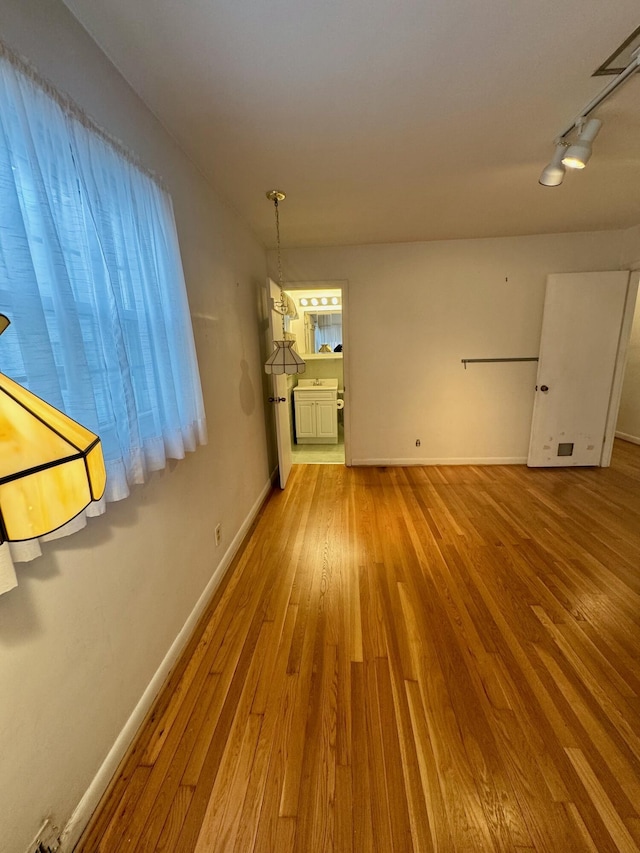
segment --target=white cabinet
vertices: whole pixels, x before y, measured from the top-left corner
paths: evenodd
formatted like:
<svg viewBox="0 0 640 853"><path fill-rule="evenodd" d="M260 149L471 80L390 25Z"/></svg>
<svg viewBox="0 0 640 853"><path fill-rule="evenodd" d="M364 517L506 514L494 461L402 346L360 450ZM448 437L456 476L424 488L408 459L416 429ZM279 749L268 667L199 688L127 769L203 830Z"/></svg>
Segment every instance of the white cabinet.
<svg viewBox="0 0 640 853"><path fill-rule="evenodd" d="M295 425L296 444L306 444L337 443L338 439L337 410L337 390L324 390L307 387L294 389Z"/></svg>
<svg viewBox="0 0 640 853"><path fill-rule="evenodd" d="M297 443L302 443L302 439L312 438L316 438L316 402L308 398L307 394L301 399L302 395L294 394L295 406L295 431Z"/></svg>

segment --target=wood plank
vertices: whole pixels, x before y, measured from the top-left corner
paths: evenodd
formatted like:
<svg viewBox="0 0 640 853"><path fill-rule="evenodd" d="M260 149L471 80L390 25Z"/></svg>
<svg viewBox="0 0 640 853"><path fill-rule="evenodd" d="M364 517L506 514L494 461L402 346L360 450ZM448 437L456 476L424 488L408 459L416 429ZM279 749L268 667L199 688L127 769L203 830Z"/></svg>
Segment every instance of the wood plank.
<svg viewBox="0 0 640 853"><path fill-rule="evenodd" d="M193 787L187 786L179 786L174 797L164 825L155 848L158 853L172 853L182 830L183 825L190 806L194 791Z"/></svg>
<svg viewBox="0 0 640 853"><path fill-rule="evenodd" d="M584 786L588 795L594 804L606 828L620 853L637 853L638 849L622 818L612 803L586 759L581 750L569 748L566 751Z"/></svg>
<svg viewBox="0 0 640 853"><path fill-rule="evenodd" d="M352 787L353 853L371 853L374 849L374 843L370 765L366 727L366 709L367 705L364 678L364 663L352 663L351 668L351 686L352 756L351 773Z"/></svg>
<svg viewBox="0 0 640 853"><path fill-rule="evenodd" d="M102 831L96 849L97 853L108 853L114 846L123 826L129 825L141 794L147 782L151 769L147 766L141 764L135 770L130 781L125 790L117 809L110 820Z"/></svg>
<svg viewBox="0 0 640 853"><path fill-rule="evenodd" d="M277 814L277 806L281 797L280 781L283 774L276 771L280 750L280 744L287 740L291 716L289 712L293 703L290 698L294 691L288 692L287 685L293 686L297 677L286 674L286 664L296 618L297 605L289 605L279 644L263 716L263 721L253 763L246 784L246 795L234 849L239 853L253 849L258 832L261 815ZM276 782L268 788L272 793L270 799L266 792L268 782Z"/></svg>
<svg viewBox="0 0 640 853"><path fill-rule="evenodd" d="M270 741L262 741L262 751L258 748L258 755L262 757L261 768L265 775L261 786L262 794L258 821L250 836L254 842L254 848L236 846L236 853L242 853L246 850L275 851L281 819L280 811L287 756L298 691L299 674L286 672L286 658L284 678L280 691L274 698L272 709L277 712L277 725L273 728ZM295 835L295 821L286 824L292 827Z"/></svg>
<svg viewBox="0 0 640 853"><path fill-rule="evenodd" d="M246 794L246 783L254 758L263 720L260 715L250 714L241 739L236 746L232 740L229 741L229 758L216 778L195 846L195 853L207 853L217 846L221 849L230 850L234 849Z"/></svg>
<svg viewBox="0 0 640 853"><path fill-rule="evenodd" d="M432 849L437 853L443 853L454 849L450 822L443 793L444 780L441 780L437 768L437 764L431 741L431 736L425 714L418 682L409 682L405 684L416 746L423 791L427 822L430 830L430 845L425 847L425 851Z"/></svg>
<svg viewBox="0 0 640 853"><path fill-rule="evenodd" d="M322 643L319 637L318 647L322 649L317 664L317 677L312 679L307 713L304 756L299 783L300 793L296 809L296 839L304 839L304 842L296 841L298 849L333 850L335 845L336 765L337 664L336 646Z"/></svg>

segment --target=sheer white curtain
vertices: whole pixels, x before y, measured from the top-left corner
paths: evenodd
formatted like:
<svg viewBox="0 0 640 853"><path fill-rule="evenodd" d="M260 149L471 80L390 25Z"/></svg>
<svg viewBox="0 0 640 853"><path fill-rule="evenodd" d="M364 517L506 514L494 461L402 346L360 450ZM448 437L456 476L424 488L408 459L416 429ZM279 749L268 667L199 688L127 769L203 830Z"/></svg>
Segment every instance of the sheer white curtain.
<svg viewBox="0 0 640 853"><path fill-rule="evenodd" d="M205 414L171 200L165 191L83 120L5 56L0 56L0 309L13 323L0 339L0 369L101 436L107 470L106 501L127 497L131 484L142 483L149 472L164 467L167 457L180 458L206 440ZM40 552L37 542L11 544L13 559L31 559ZM85 522L80 517L63 534ZM87 514L102 511L94 505Z"/></svg>

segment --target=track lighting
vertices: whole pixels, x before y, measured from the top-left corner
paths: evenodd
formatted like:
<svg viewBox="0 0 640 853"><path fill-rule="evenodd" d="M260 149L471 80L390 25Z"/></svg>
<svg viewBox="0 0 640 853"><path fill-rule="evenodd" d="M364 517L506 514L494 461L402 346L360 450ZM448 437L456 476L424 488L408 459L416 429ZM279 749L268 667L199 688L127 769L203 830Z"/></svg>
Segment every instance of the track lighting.
<svg viewBox="0 0 640 853"><path fill-rule="evenodd" d="M560 185L563 181L566 170L563 161L567 148L564 143L558 142L552 159L542 172L539 179L539 183L544 186L553 187Z"/></svg>
<svg viewBox="0 0 640 853"><path fill-rule="evenodd" d="M598 119L590 119L583 124L577 141L569 147L562 159L563 165L569 168L576 169L584 169L591 156L592 150L592 144L603 123Z"/></svg>
<svg viewBox="0 0 640 853"><path fill-rule="evenodd" d="M606 100L620 86L636 73L640 67L640 47L632 53L632 61L606 87L585 106L577 118L566 127L556 138L556 150L551 161L545 168L539 178L539 183L544 186L559 186L563 181L566 167L577 170L584 169L592 153L592 144L602 125L599 119L588 119L589 115ZM575 143L569 144L567 139L577 129L579 136Z"/></svg>

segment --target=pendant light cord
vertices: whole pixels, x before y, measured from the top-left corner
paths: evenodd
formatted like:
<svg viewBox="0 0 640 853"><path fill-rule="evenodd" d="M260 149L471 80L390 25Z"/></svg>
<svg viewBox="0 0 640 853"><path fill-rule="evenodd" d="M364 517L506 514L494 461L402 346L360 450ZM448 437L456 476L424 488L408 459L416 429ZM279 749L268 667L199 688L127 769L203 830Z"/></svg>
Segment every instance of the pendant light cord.
<svg viewBox="0 0 640 853"><path fill-rule="evenodd" d="M282 323L282 340L275 340L275 328L273 329L274 339L274 349L265 363L265 372L269 374L296 374L303 373L306 368L305 362L293 348L295 341L295 336L290 333L288 341L285 323L285 318L289 311L289 304L293 304L289 296L285 296L283 285L279 214L279 202L285 199L285 194L278 190L271 190L265 194L269 200L273 201L275 210L277 249L278 284L280 291L280 299L278 303L272 296L270 300L273 306L273 310L277 310L281 315ZM287 397L277 393L275 397L270 398L271 402L285 402ZM273 320L273 311L269 311L270 316Z"/></svg>
<svg viewBox="0 0 640 853"><path fill-rule="evenodd" d="M277 252L278 281L280 292L280 305L282 321L282 327L283 341L285 338L286 331L285 324L285 315L286 303L284 295L281 253L280 238L279 207L279 202L276 196L274 200L276 227Z"/></svg>

